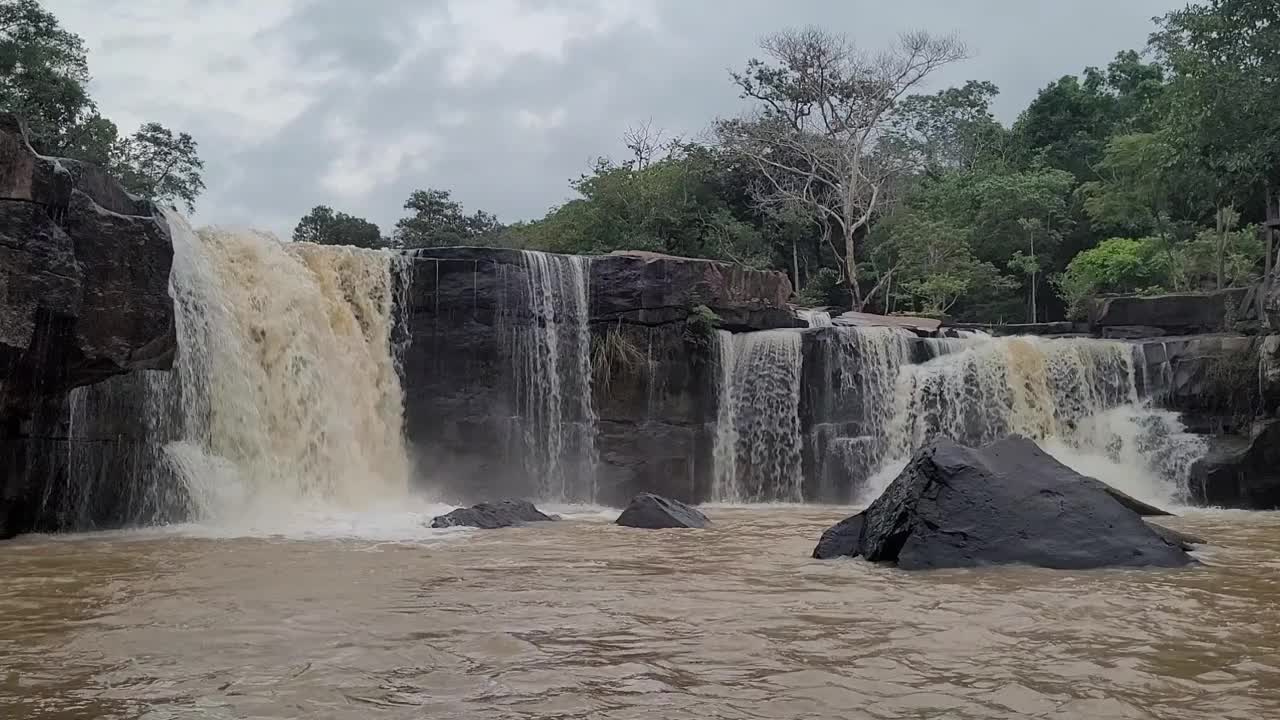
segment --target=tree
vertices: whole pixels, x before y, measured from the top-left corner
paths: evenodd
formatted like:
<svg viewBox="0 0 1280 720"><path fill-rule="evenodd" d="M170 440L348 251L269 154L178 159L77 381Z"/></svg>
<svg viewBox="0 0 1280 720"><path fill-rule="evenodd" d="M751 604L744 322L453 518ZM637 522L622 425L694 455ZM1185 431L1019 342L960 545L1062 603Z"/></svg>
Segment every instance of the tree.
<svg viewBox="0 0 1280 720"><path fill-rule="evenodd" d="M1082 77L1066 76L1044 88L1018 119L1014 130L1030 160L1038 159L1049 167L1070 171L1080 182L1095 179L1094 166L1101 158L1110 138L1117 133L1149 132L1156 115L1156 107L1164 89L1164 71L1160 66L1142 62L1137 52L1121 51L1105 70L1094 67L1086 67Z"/></svg>
<svg viewBox="0 0 1280 720"><path fill-rule="evenodd" d="M90 76L82 38L62 28L56 18L35 0L0 0L0 109L17 114L26 122L33 147L43 154L80 159L112 170L130 192L161 202L180 202L193 211L195 199L205 187L201 174L203 168L194 139L186 133L175 134L158 123L147 123L131 136L121 139L114 123L100 115L88 91Z"/></svg>
<svg viewBox="0 0 1280 720"><path fill-rule="evenodd" d="M80 37L62 28L55 17L34 0L0 0L0 108L21 116L28 125L33 145L40 153L62 155L77 144L77 136L85 123L96 115L93 103L88 94L89 73L84 45Z"/></svg>
<svg viewBox="0 0 1280 720"><path fill-rule="evenodd" d="M888 130L903 97L938 69L965 56L964 46L952 37L937 37L921 32L903 34L888 50L873 55L857 49L846 38L814 28L770 34L761 44L771 60L752 59L743 72L732 75L743 97L756 102L756 110L746 117L719 124L721 141L754 164L762 180L754 192L757 205L765 211L789 210L805 212L822 230L840 262L854 308L860 310L879 287L864 294L860 285L860 242L875 217L890 202L895 183L906 173L906 159L878 143Z"/></svg>
<svg viewBox="0 0 1280 720"><path fill-rule="evenodd" d="M480 210L467 216L462 205L451 199L451 192L446 190L428 189L414 191L404 205L404 209L411 210L413 214L397 222L394 237L397 245L404 248L437 247L460 245L479 242L501 230L502 226L495 216Z"/></svg>
<svg viewBox="0 0 1280 720"><path fill-rule="evenodd" d="M177 134L156 122L145 124L133 135L117 143L112 154L112 168L126 189L133 193L158 202L182 202L189 212L194 212L194 201L205 188L202 176L203 162L198 155L198 146L194 139L186 132Z"/></svg>
<svg viewBox="0 0 1280 720"><path fill-rule="evenodd" d="M1096 247L1078 254L1063 273L1055 279L1055 283L1068 306L1068 316L1080 317L1085 309L1084 303L1089 296L1105 292L1132 292L1159 285L1169 268L1159 257L1159 242L1152 239L1111 238L1101 243Z"/></svg>
<svg viewBox="0 0 1280 720"><path fill-rule="evenodd" d="M293 232L292 239L296 242L306 242L330 245L345 245L364 248L378 248L385 247L387 243L381 234L377 225L362 218L356 217L340 212L334 212L332 208L322 205L315 207L299 221Z"/></svg>
<svg viewBox="0 0 1280 720"><path fill-rule="evenodd" d="M1151 38L1151 46L1168 66L1171 76L1159 130L1160 141L1168 148L1169 166L1178 176L1194 179L1190 194L1198 201L1201 222L1211 218L1224 238L1222 219L1241 207L1260 207L1269 190L1280 185L1280 28L1274 3L1255 0L1211 0L1172 12L1158 21L1160 28Z"/></svg>
<svg viewBox="0 0 1280 720"><path fill-rule="evenodd" d="M1003 164L1008 132L995 119L990 105L999 92L998 88L991 82L967 81L963 87L946 89L930 95L914 95L906 97L890 121L890 138L914 158L916 165L932 173L948 170L973 170L980 164Z"/></svg>

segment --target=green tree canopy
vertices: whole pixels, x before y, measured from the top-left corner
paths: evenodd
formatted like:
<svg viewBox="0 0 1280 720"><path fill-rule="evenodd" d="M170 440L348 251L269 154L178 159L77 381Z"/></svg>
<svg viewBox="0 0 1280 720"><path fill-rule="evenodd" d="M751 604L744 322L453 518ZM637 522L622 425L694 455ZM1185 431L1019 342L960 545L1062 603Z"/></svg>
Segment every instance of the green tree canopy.
<svg viewBox="0 0 1280 720"><path fill-rule="evenodd" d="M121 139L114 123L100 115L88 91L90 76L84 43L80 37L62 27L56 17L34 0L0 0L0 110L15 113L26 122L34 149L44 154L79 159L110 169L130 192L164 203L181 203L191 212L196 199L204 189L203 168L194 139L188 133L176 133L155 122L144 123L133 135Z"/></svg>
<svg viewBox="0 0 1280 720"><path fill-rule="evenodd" d="M437 189L415 190L403 206L413 214L398 221L394 233L395 243L404 248L437 247L476 244L487 244L487 238L501 230L502 226L495 216L481 210L468 215L460 203L452 199L450 191Z"/></svg>
<svg viewBox="0 0 1280 720"><path fill-rule="evenodd" d="M131 136L117 142L112 152L111 168L130 192L161 202L171 203L182 202L189 212L193 212L195 200L205 188L202 176L203 162L199 157L196 141L187 133L176 134L158 123L151 122L145 124Z"/></svg>
<svg viewBox="0 0 1280 720"><path fill-rule="evenodd" d="M330 207L321 205L315 207L299 221L293 232L292 239L297 242L306 242L330 245L345 245L364 248L378 248L387 246L387 242L382 236L377 225L364 219L341 212L336 212Z"/></svg>

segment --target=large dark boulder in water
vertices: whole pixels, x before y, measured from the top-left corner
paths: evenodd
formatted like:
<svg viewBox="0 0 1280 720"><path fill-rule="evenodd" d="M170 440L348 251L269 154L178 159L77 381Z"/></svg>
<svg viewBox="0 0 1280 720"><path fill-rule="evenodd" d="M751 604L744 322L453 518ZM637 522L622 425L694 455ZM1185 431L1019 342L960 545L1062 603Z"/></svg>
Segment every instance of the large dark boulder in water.
<svg viewBox="0 0 1280 720"><path fill-rule="evenodd" d="M1194 561L1184 550L1183 538L1155 530L1142 517L1161 512L1059 463L1028 439L1012 437L978 449L963 447L949 440L940 440L918 452L904 471L868 509L826 530L814 551L814 557L861 556L870 561L894 563L907 570L1021 564L1060 569L1083 569L1116 566L1180 567Z"/></svg>
<svg viewBox="0 0 1280 720"><path fill-rule="evenodd" d="M698 510L681 502L650 493L643 493L634 497L616 521L617 525L645 529L692 528L703 528L710 524L710 520Z"/></svg>
<svg viewBox="0 0 1280 720"><path fill-rule="evenodd" d="M456 509L445 515L433 518L431 528L468 527L475 527L483 529L493 529L522 524L528 522L553 521L558 518L541 513L531 502L520 500L506 500L492 503L481 503L468 508Z"/></svg>

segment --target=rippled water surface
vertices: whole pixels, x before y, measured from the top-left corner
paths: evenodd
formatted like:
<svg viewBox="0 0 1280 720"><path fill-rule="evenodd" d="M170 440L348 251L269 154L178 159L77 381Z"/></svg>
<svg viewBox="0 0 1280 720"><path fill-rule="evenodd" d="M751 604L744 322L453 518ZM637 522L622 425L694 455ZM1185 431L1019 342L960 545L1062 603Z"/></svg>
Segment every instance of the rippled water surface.
<svg viewBox="0 0 1280 720"><path fill-rule="evenodd" d="M911 574L854 561L819 562L807 558L821 530L847 513L837 508L776 508L713 510L714 530L649 532L612 527L601 514L543 526L472 534L454 532L402 542L365 539L212 538L189 533L106 534L64 538L23 538L0 545L0 718L1078 718L1280 718L1280 514L1197 512L1169 523L1215 540L1195 570L1068 573L1015 568Z"/></svg>

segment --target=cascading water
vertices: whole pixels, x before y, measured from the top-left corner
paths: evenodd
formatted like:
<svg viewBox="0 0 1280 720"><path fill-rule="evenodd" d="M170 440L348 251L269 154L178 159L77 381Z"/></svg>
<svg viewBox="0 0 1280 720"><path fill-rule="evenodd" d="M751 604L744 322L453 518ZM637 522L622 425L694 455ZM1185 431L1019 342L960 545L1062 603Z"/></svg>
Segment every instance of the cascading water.
<svg viewBox="0 0 1280 720"><path fill-rule="evenodd" d="M719 420L714 450L716 473L712 498L722 502L799 501L803 500L802 443L799 420L801 352L801 336L785 329L733 335L719 333L717 354L720 359Z"/></svg>
<svg viewBox="0 0 1280 720"><path fill-rule="evenodd" d="M914 336L902 329L878 327L835 327L822 347L825 351L824 363L829 369L828 386L821 388L812 402L814 419L810 440L818 474L819 497L835 499L847 494L838 489L852 477L866 477L878 467L886 452L888 426L893 414L895 393L900 369L911 362ZM940 347L932 350L939 355L947 349Z"/></svg>
<svg viewBox="0 0 1280 720"><path fill-rule="evenodd" d="M830 313L825 311L806 309L797 310L797 316L806 321L807 325L811 328L822 327L829 327L833 326L833 322Z"/></svg>
<svg viewBox="0 0 1280 720"><path fill-rule="evenodd" d="M515 381L514 391L525 469L537 479L539 498L564 502L590 502L596 498L596 418L592 402L592 388L589 290L590 262L588 258L523 250L520 270L527 295L505 310L515 316L508 324Z"/></svg>
<svg viewBox="0 0 1280 720"><path fill-rule="evenodd" d="M167 460L188 490L191 518L217 523L239 521L265 514L314 509L364 510L407 497L409 468L401 431L402 397L392 346L393 268L390 253L342 247L280 242L268 235L214 229L195 232L177 215L169 216L175 253L170 285L175 304L179 353L168 392L179 397L181 433L164 447Z"/></svg>
<svg viewBox="0 0 1280 720"><path fill-rule="evenodd" d="M982 445L1014 433L1036 440L1062 462L1140 497L1170 503L1182 499L1192 462L1204 452L1203 442L1186 433L1176 414L1146 407L1138 394L1132 348L1124 343L1096 340L1048 340L1036 338L1003 338L973 341L965 348L919 365L904 366L898 377L893 417L888 426L885 469L872 478L862 497L864 502L877 496L913 451L934 437L947 437L968 445Z"/></svg>

